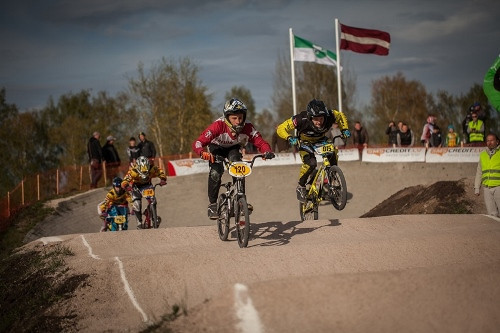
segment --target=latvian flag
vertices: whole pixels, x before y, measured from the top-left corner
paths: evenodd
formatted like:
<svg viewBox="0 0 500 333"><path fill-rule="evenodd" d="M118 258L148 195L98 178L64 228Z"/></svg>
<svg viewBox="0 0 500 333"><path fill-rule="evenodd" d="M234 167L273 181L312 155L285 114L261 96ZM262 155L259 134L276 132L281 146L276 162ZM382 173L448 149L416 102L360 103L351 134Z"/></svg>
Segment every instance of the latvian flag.
<svg viewBox="0 0 500 333"><path fill-rule="evenodd" d="M351 27L341 24L341 38L340 49L350 50L355 52L382 55L388 55L390 43L390 34L386 32L378 30L366 29Z"/></svg>

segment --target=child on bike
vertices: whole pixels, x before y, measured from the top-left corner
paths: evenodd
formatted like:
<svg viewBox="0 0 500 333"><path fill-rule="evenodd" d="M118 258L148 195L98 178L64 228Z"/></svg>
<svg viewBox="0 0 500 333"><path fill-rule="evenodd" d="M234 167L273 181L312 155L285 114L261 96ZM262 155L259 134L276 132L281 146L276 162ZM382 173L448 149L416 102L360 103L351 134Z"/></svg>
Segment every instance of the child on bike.
<svg viewBox="0 0 500 333"><path fill-rule="evenodd" d="M310 143L314 143L327 140L326 135L336 121L344 138L350 137L350 132L348 129L348 123L345 114L336 110L329 110L323 101L314 99L308 103L306 111L303 111L286 120L277 127L277 134L282 138L288 140L292 147L297 145L299 140ZM306 202L306 185L308 178L313 179L316 171L317 161L314 153L309 152L299 147L299 154L303 163L300 170L298 185L296 190L297 194L297 199L302 202ZM332 155L330 162L331 165L337 165L336 155ZM298 137L293 136L293 130L297 130Z"/></svg>
<svg viewBox="0 0 500 333"><path fill-rule="evenodd" d="M133 212L137 220L137 228L142 230L142 197L141 190L152 185L152 179L158 177L160 180L160 186L164 186L167 182L167 178L163 170L155 165L150 165L149 159L141 155L136 161L136 162L129 170L125 176L121 184L122 188L126 189L132 184L136 185L132 189Z"/></svg>
<svg viewBox="0 0 500 333"><path fill-rule="evenodd" d="M115 177L112 182L112 187L106 195L105 200L98 204L98 212L100 217L103 221L103 225L101 228L100 232L106 231L107 224L106 219L108 214L108 210L114 205L127 205L128 208L128 203L132 201L130 193L126 191L121 187L122 179L118 177Z"/></svg>
<svg viewBox="0 0 500 333"><path fill-rule="evenodd" d="M246 122L247 107L238 99L232 98L225 103L223 110L223 116L207 127L193 144L193 151L203 159L209 161L208 194L209 203L208 208L208 217L211 219L217 219L217 199L221 183L221 179L224 172L224 168L223 161L215 157L219 156L230 161L241 161L242 155L240 150L248 144L246 143L252 143L261 153L265 154L265 159L270 159L274 157L272 150L268 142L263 139L261 135L253 126L250 122ZM252 211L253 207L248 203L249 210Z"/></svg>

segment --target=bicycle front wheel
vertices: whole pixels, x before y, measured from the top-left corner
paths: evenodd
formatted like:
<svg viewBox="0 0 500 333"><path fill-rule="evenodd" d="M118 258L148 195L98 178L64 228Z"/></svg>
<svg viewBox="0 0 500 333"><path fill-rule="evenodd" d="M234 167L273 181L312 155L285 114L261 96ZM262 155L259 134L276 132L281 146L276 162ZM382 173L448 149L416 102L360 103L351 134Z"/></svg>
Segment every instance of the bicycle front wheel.
<svg viewBox="0 0 500 333"><path fill-rule="evenodd" d="M306 202L299 202L299 209L301 220L301 221L310 220L318 220L319 215L318 210L318 204L311 200L307 200Z"/></svg>
<svg viewBox="0 0 500 333"><path fill-rule="evenodd" d="M329 168L328 175L328 183L329 187L328 192L329 197L332 204L337 210L341 210L345 207L347 200L347 187L344 175L341 169L338 166L334 165Z"/></svg>
<svg viewBox="0 0 500 333"><path fill-rule="evenodd" d="M150 209L151 225L154 229L158 228L158 221L156 205L151 204L149 207L150 207Z"/></svg>
<svg viewBox="0 0 500 333"><path fill-rule="evenodd" d="M250 222L247 202L245 197L241 197L243 198L239 198L235 206L235 216L236 232L237 236L238 244L240 248L247 247L249 239Z"/></svg>
<svg viewBox="0 0 500 333"><path fill-rule="evenodd" d="M219 238L223 241L226 241L228 237L230 226L230 214L228 205L228 201L226 198L225 194L221 194L218 199L217 205L218 209L218 213L217 224Z"/></svg>

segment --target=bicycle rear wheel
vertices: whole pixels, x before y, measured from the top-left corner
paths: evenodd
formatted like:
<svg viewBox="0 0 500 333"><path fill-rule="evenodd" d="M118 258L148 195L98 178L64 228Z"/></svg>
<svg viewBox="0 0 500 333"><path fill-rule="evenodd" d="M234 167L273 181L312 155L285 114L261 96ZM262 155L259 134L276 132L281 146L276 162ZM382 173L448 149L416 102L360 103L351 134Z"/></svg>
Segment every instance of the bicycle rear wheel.
<svg viewBox="0 0 500 333"><path fill-rule="evenodd" d="M218 209L217 228L219 237L222 241L226 241L228 237L230 226L230 214L228 208L228 202L225 194L221 194L218 199L217 205Z"/></svg>
<svg viewBox="0 0 500 333"><path fill-rule="evenodd" d="M347 201L347 187L344 175L341 169L338 166L334 165L329 168L328 175L328 182L329 186L328 193L330 200L333 206L338 210L344 209Z"/></svg>
<svg viewBox="0 0 500 333"><path fill-rule="evenodd" d="M238 244L240 248L247 247L249 238L250 222L247 202L246 198L242 197L238 199L238 200L235 206L235 216L236 232L237 236Z"/></svg>

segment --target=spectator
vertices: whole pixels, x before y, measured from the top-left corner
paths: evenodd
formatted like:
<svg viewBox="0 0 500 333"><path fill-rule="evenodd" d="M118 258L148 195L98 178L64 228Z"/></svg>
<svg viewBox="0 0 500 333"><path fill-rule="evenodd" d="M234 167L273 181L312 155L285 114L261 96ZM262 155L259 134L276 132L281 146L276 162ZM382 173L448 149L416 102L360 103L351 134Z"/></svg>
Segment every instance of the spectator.
<svg viewBox="0 0 500 333"><path fill-rule="evenodd" d="M467 143L471 143L470 137L470 133L468 130L468 126L471 121L473 121L472 117L472 113L476 113L478 117L478 119L484 122L485 118L485 114L482 110L479 102L476 102L470 106L466 116L463 121L462 124L463 133L464 137L464 141ZM483 137L484 135L484 130L483 132Z"/></svg>
<svg viewBox="0 0 500 333"><path fill-rule="evenodd" d="M397 128L394 121L391 121L388 126L385 132L388 137L388 145L391 146L395 146L397 143L397 135L399 131L398 126Z"/></svg>
<svg viewBox="0 0 500 333"><path fill-rule="evenodd" d="M471 116L472 120L468 123L467 130L467 132L469 136L469 140L470 144L475 146L479 146L483 145L484 141L484 124L482 120L478 119L478 114L475 110L471 114Z"/></svg>
<svg viewBox="0 0 500 333"><path fill-rule="evenodd" d="M367 147L368 145L369 139L367 130L361 125L360 121L356 121L354 126L355 128L352 134L353 142L353 144L357 147L360 152L361 153L363 149Z"/></svg>
<svg viewBox="0 0 500 333"><path fill-rule="evenodd" d="M279 153L280 152L288 152L290 148L290 145L288 141L278 136L276 130L273 133L271 147L272 151ZM277 126L276 124L275 129L277 128L278 124Z"/></svg>
<svg viewBox="0 0 500 333"><path fill-rule="evenodd" d="M129 141L129 145L126 151L129 159L129 166L131 166L135 163L136 159L140 156L140 148L136 145L136 141L135 137L130 137Z"/></svg>
<svg viewBox="0 0 500 333"><path fill-rule="evenodd" d="M102 176L102 166L103 154L99 139L100 139L100 133L96 131L93 135L89 140L87 146L87 151L89 159L91 175L91 181L90 188L96 188L98 182Z"/></svg>
<svg viewBox="0 0 500 333"><path fill-rule="evenodd" d="M408 126L406 123L403 123L401 129L402 130L398 132L397 137L397 146L400 147L409 147L407 146L413 147L415 143L415 136L413 132Z"/></svg>
<svg viewBox="0 0 500 333"><path fill-rule="evenodd" d="M487 213L492 216L499 217L500 203L500 160L499 145L500 141L496 134L491 133L486 136L486 149L479 154L479 161L476 172L474 186L474 192L478 197L480 194L480 186L484 188L483 192Z"/></svg>
<svg viewBox="0 0 500 333"><path fill-rule="evenodd" d="M325 133L325 136L329 138L331 140L336 136L342 135L342 133L337 122L333 123L332 127L329 131ZM343 138L337 137L333 142L335 146L341 149L345 148L346 144Z"/></svg>
<svg viewBox="0 0 500 333"><path fill-rule="evenodd" d="M432 147L442 147L442 135L439 126L435 125L433 127L433 131L429 140L429 146Z"/></svg>
<svg viewBox="0 0 500 333"><path fill-rule="evenodd" d="M455 147L459 145L460 143L460 138L458 134L454 131L454 127L451 123L448 127L448 132L445 139L445 145L448 147Z"/></svg>
<svg viewBox="0 0 500 333"><path fill-rule="evenodd" d="M115 177L119 177L119 169L121 162L120 158L116 149L114 146L114 143L117 139L111 135L106 138L106 144L102 147L103 155L103 159L106 163L106 177L111 181Z"/></svg>
<svg viewBox="0 0 500 333"><path fill-rule="evenodd" d="M423 146L428 147L430 138L433 131L434 124L435 124L436 117L432 115L429 115L427 119L426 124L424 125L421 137L421 142Z"/></svg>
<svg viewBox="0 0 500 333"><path fill-rule="evenodd" d="M140 151L140 156L144 156L148 158L151 164L154 164L154 159L156 156L156 150L154 144L150 141L146 139L146 136L144 132L141 132L139 135L140 142L138 145L138 147Z"/></svg>
<svg viewBox="0 0 500 333"><path fill-rule="evenodd" d="M398 130L401 131L402 129L402 127L404 123L403 121L399 121L398 124Z"/></svg>

